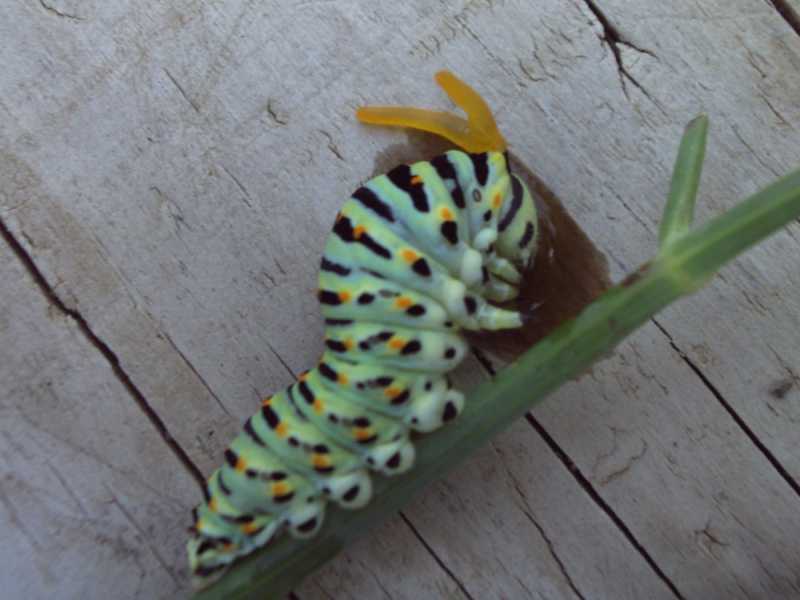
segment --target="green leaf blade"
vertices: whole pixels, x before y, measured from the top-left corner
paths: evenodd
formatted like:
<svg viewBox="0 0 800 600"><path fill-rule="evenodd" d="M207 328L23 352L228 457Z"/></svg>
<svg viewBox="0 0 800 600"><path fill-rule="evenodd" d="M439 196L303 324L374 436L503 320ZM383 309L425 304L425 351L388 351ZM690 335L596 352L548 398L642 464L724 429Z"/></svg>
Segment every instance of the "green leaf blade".
<svg viewBox="0 0 800 600"><path fill-rule="evenodd" d="M660 248L664 248L687 232L693 221L695 204L705 153L709 119L704 115L699 115L686 128L680 144L675 164L667 201L660 226L659 237Z"/></svg>

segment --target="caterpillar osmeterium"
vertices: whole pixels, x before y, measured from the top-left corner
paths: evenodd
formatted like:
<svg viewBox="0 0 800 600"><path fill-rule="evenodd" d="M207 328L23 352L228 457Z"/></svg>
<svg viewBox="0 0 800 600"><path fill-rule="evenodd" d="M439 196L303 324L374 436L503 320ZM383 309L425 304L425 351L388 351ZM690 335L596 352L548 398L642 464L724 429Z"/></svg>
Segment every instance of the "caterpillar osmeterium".
<svg viewBox="0 0 800 600"><path fill-rule="evenodd" d="M372 179L355 191L339 212L320 261L319 298L325 323L325 350L317 366L302 375L296 383L266 399L225 452L225 462L208 480L204 502L196 508L187 551L195 584L202 587L217 579L231 562L263 545L284 529L299 538L312 537L321 526L327 501L352 509L366 505L372 492L369 470L392 476L410 469L415 459L410 432L431 432L458 415L465 403L462 393L452 388L446 376L464 357L468 346L459 331L497 330L521 327L523 314L493 305L516 298L523 271L533 259L538 235L536 211L529 188L510 171L505 142L485 101L472 89L449 72L439 72L436 81L469 118L408 107L367 107L356 112L362 122L415 128L439 134L461 147L425 162L403 165Z"/></svg>

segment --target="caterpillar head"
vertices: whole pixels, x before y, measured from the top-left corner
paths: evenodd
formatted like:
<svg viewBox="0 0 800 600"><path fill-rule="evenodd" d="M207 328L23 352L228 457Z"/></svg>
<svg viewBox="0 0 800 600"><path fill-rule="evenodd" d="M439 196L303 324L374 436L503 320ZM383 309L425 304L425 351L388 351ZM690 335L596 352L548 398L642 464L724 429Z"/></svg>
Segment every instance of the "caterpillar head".
<svg viewBox="0 0 800 600"><path fill-rule="evenodd" d="M454 103L466 112L466 119L450 113L409 107L362 107L357 110L356 115L359 120L365 123L412 128L437 134L453 142L470 153L490 153L490 163L498 163L502 170L511 175L511 193L504 203L496 245L498 255L511 262L518 268L524 270L529 266L534 256L538 237L537 216L533 198L526 184L510 171L505 139L499 131L491 111L484 99L473 89L448 71L439 71L434 78Z"/></svg>

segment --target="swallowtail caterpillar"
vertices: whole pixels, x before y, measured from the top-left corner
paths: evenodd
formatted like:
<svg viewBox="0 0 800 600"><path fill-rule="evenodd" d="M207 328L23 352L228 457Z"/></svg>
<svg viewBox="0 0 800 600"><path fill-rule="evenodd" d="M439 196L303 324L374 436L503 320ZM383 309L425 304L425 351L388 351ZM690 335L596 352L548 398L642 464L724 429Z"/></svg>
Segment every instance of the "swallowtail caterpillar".
<svg viewBox="0 0 800 600"><path fill-rule="evenodd" d="M355 113L361 122L418 129L438 134L461 147L427 161L397 167L364 183L342 206L325 246L319 276L319 298L325 323L325 350L317 366L302 375L296 383L266 399L225 452L225 463L208 478L204 500L195 510L187 549L195 586L204 587L222 575L229 564L265 544L284 529L297 538L312 537L321 526L327 501L353 510L364 506L372 496L370 470L389 476L407 471L415 463L411 432L430 433L459 415L465 400L445 376L463 360L468 347L461 332L521 328L523 314L495 306L517 297L522 274L534 258L538 234L535 204L526 184L510 171L506 144L484 99L450 72L437 73L436 81L468 117L408 107L365 107Z"/></svg>

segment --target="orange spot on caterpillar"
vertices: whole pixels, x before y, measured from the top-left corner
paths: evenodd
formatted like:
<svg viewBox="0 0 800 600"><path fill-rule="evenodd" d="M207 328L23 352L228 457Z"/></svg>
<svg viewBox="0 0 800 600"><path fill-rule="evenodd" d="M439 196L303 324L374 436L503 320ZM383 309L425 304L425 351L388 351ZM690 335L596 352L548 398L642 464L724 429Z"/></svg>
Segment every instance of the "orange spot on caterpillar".
<svg viewBox="0 0 800 600"><path fill-rule="evenodd" d="M347 385L349 381L347 375L344 373L340 372L337 376L337 380L340 385Z"/></svg>
<svg viewBox="0 0 800 600"><path fill-rule="evenodd" d="M287 494L292 490L286 482L277 482L272 484L271 485L271 495L275 497L282 496Z"/></svg>
<svg viewBox="0 0 800 600"><path fill-rule="evenodd" d="M273 397L271 396L264 398L263 402L262 400L262 405L265 406L269 406L271 403Z"/></svg>
<svg viewBox="0 0 800 600"><path fill-rule="evenodd" d="M413 250L409 249L405 249L401 251L401 255L404 260L409 263L413 263L418 257L417 253Z"/></svg>
<svg viewBox="0 0 800 600"><path fill-rule="evenodd" d="M343 303L345 303L349 301L351 297L350 293L346 291L342 291L338 293L339 300Z"/></svg>
<svg viewBox="0 0 800 600"><path fill-rule="evenodd" d="M389 387L384 390L384 395L391 399L392 399L398 396L402 393L402 389L395 387Z"/></svg>
<svg viewBox="0 0 800 600"><path fill-rule="evenodd" d="M318 398L315 398L313 404L313 410L318 414L320 414L324 412L324 405L323 401Z"/></svg>
<svg viewBox="0 0 800 600"><path fill-rule="evenodd" d="M442 219L447 220L445 221L453 220L453 214L448 207L442 207L439 212L440 215Z"/></svg>
<svg viewBox="0 0 800 600"><path fill-rule="evenodd" d="M353 434L354 438L359 441L365 440L370 438L374 434L367 428L353 428Z"/></svg>
<svg viewBox="0 0 800 600"><path fill-rule="evenodd" d="M346 350L350 350L355 346L354 342L351 338L347 338L343 343L346 349Z"/></svg>
<svg viewBox="0 0 800 600"><path fill-rule="evenodd" d="M361 237L367 229L367 228L362 225L356 225L353 229L353 237L357 239Z"/></svg>
<svg viewBox="0 0 800 600"><path fill-rule="evenodd" d="M314 467L321 468L330 467L330 459L326 454L313 453L312 456L312 463Z"/></svg>
<svg viewBox="0 0 800 600"><path fill-rule="evenodd" d="M308 377L308 371L303 371L305 372L300 373L298 377L298 380L302 382L305 381Z"/></svg>
<svg viewBox="0 0 800 600"><path fill-rule="evenodd" d="M398 350L402 349L405 345L405 342L401 339L397 337L394 337L389 340L388 345L392 348Z"/></svg>
<svg viewBox="0 0 800 600"><path fill-rule="evenodd" d="M238 472L244 472L247 467L247 463L243 456L238 456L237 461L234 468Z"/></svg>
<svg viewBox="0 0 800 600"><path fill-rule="evenodd" d="M281 422L276 426L275 431L278 436L282 438L287 436L288 430L288 426L285 422Z"/></svg>
<svg viewBox="0 0 800 600"><path fill-rule="evenodd" d="M398 308L405 309L409 307L412 303L412 302L409 298L401 296L395 300L395 306Z"/></svg>
<svg viewBox="0 0 800 600"><path fill-rule="evenodd" d="M213 512L217 512L218 508L218 502L216 497L212 497L208 502L208 506L209 510Z"/></svg>
<svg viewBox="0 0 800 600"><path fill-rule="evenodd" d="M411 185L418 185L422 183L422 177L418 175L414 175L410 180Z"/></svg>
<svg viewBox="0 0 800 600"><path fill-rule="evenodd" d="M261 528L255 521L251 521L246 523L241 526L241 531L246 534L251 534Z"/></svg>
<svg viewBox="0 0 800 600"><path fill-rule="evenodd" d="M500 193L499 192L494 195L492 202L492 206L496 209L500 207L502 203L502 197Z"/></svg>

